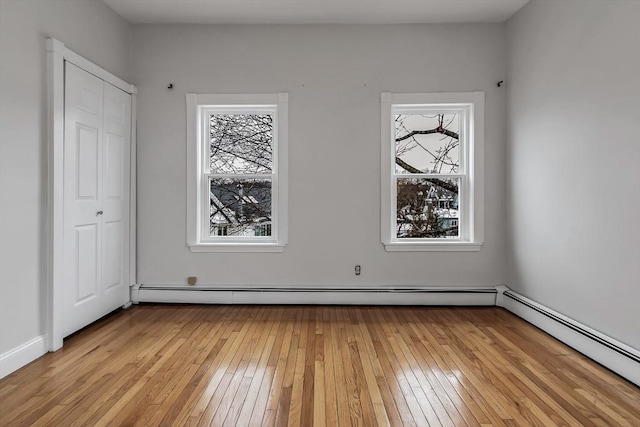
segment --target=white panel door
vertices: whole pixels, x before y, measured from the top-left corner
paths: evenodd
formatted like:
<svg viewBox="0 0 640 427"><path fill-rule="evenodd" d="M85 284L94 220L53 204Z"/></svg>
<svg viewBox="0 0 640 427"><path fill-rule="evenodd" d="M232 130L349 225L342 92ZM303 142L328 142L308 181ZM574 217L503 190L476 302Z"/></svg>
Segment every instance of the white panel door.
<svg viewBox="0 0 640 427"><path fill-rule="evenodd" d="M103 292L103 311L110 312L129 301L128 267L129 261L129 214L131 112L131 96L108 83L104 83L103 160L102 186L103 204L103 215L101 283Z"/></svg>
<svg viewBox="0 0 640 427"><path fill-rule="evenodd" d="M89 73L67 62L65 68L64 211L64 288L63 335L67 336L129 301L129 290L124 277L128 272L128 238L130 119L131 97Z"/></svg>

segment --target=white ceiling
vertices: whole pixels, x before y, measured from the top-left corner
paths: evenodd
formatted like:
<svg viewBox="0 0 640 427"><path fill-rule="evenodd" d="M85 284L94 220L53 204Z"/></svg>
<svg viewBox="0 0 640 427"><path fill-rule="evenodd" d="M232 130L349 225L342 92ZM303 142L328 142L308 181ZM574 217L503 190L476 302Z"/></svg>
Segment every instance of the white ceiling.
<svg viewBox="0 0 640 427"><path fill-rule="evenodd" d="M183 23L200 24L221 23L262 24L353 23L379 24L386 23L458 23L481 22L501 22L507 19L530 0L102 0L131 23Z"/></svg>

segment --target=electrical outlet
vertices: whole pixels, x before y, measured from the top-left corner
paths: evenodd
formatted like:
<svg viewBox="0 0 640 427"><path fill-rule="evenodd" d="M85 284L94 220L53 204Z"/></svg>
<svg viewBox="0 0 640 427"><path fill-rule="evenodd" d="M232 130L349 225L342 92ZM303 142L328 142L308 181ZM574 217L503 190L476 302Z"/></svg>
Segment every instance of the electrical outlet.
<svg viewBox="0 0 640 427"><path fill-rule="evenodd" d="M196 284L197 282L197 277L195 276L191 276L187 277L187 283L192 286Z"/></svg>
<svg viewBox="0 0 640 427"><path fill-rule="evenodd" d="M356 265L355 268L355 275L358 276L361 274L361 267L360 265Z"/></svg>

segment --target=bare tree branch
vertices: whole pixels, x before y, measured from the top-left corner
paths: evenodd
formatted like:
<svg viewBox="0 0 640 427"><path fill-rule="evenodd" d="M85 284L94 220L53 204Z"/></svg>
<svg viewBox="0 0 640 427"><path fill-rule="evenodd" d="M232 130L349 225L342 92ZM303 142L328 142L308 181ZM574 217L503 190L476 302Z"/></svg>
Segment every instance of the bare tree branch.
<svg viewBox="0 0 640 427"><path fill-rule="evenodd" d="M416 135L422 135L439 133L450 137L459 140L459 134L451 131L439 125L437 128L426 130L416 130L412 131L405 135L396 138L395 141L398 142L408 139Z"/></svg>
<svg viewBox="0 0 640 427"><path fill-rule="evenodd" d="M455 194L458 194L458 187L450 182L441 179L433 178L422 178ZM404 161L397 156L395 159L396 164L404 169L409 172L419 174L424 172L412 166Z"/></svg>

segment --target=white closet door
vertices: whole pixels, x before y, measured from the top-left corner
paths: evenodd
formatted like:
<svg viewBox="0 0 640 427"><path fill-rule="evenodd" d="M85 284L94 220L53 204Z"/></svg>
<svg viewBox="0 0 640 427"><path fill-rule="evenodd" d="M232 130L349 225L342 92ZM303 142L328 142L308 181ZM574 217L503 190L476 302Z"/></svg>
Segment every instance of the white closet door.
<svg viewBox="0 0 640 427"><path fill-rule="evenodd" d="M125 259L128 255L128 204L130 128L130 96L70 63L66 63L65 88L64 204L64 260L64 291L65 309L63 313L63 331L64 337L87 325L120 306L129 300L128 288L125 284Z"/></svg>
<svg viewBox="0 0 640 427"><path fill-rule="evenodd" d="M101 281L103 293L103 310L107 313L121 306L129 301L128 271L129 257L129 214L131 112L131 96L108 83L104 83L103 180L102 184L103 204L103 229Z"/></svg>

